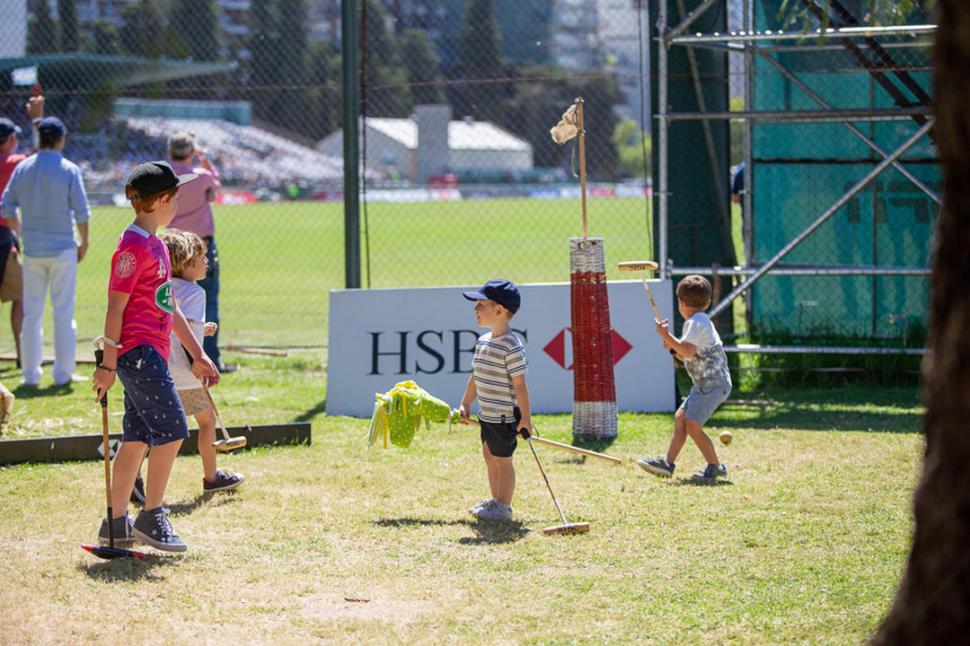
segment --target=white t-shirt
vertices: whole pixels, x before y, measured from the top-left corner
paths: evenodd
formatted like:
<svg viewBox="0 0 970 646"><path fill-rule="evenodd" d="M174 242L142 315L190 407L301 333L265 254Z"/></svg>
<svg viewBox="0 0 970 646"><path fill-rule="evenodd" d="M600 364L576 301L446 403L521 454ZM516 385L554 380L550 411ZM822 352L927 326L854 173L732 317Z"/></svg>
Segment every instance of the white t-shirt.
<svg viewBox="0 0 970 646"><path fill-rule="evenodd" d="M687 371L696 387L705 390L714 386L731 385L731 379L722 342L713 323L705 312L698 312L685 321L680 341L692 344L697 348L694 356L684 362Z"/></svg>
<svg viewBox="0 0 970 646"><path fill-rule="evenodd" d="M179 278L172 278L172 289L176 302L188 321L189 325L199 342L203 340L205 317L205 290L195 283ZM202 388L202 384L191 371L191 364L181 343L173 331L171 335L171 345L169 361L169 369L177 390L188 390Z"/></svg>

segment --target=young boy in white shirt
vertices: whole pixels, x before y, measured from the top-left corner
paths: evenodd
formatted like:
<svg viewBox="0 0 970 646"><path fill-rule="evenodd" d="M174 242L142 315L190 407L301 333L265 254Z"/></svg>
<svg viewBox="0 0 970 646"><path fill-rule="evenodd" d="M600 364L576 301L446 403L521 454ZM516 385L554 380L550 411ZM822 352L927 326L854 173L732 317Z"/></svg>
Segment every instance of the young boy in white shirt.
<svg viewBox="0 0 970 646"><path fill-rule="evenodd" d="M194 416L199 429L198 436L198 451L203 463L204 474L202 490L206 493L236 489L245 480L244 476L217 468L217 455L214 447L216 419L210 400L202 384L192 372L192 365L183 346L173 334L171 341L168 366L186 416ZM215 335L218 325L212 322L205 322L206 296L204 289L195 283L206 276L207 262L205 242L195 233L174 229L166 229L157 236L168 249L172 270L172 291L195 337L201 345L203 337ZM132 493L134 501L143 502L142 480L139 475Z"/></svg>
<svg viewBox="0 0 970 646"><path fill-rule="evenodd" d="M726 400L732 389L732 383L722 342L713 323L706 313L711 301L712 286L703 276L691 275L681 280L676 289L679 311L685 321L682 336L679 340L670 333L669 321L656 321L656 330L665 348L674 351L683 362L693 383L689 394L675 414L674 429L666 455L638 461L639 466L648 472L661 477L671 477L674 471L676 459L689 436L696 444L707 462L708 466L692 475L694 480L712 483L719 477L727 477L726 467L719 462L713 443L703 430L703 426L720 404Z"/></svg>

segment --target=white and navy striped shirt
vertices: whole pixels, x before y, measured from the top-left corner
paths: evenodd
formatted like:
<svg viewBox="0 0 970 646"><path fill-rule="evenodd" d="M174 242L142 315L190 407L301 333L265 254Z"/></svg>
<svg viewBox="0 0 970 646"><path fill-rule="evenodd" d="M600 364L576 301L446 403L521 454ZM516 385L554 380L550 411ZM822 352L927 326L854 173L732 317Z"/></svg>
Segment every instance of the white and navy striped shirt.
<svg viewBox="0 0 970 646"><path fill-rule="evenodd" d="M491 331L479 337L477 341L472 365L479 405L479 419L491 423L509 423L514 421L514 409L516 402L512 381L513 376L527 374L528 368L524 348L518 336L511 331L493 339Z"/></svg>

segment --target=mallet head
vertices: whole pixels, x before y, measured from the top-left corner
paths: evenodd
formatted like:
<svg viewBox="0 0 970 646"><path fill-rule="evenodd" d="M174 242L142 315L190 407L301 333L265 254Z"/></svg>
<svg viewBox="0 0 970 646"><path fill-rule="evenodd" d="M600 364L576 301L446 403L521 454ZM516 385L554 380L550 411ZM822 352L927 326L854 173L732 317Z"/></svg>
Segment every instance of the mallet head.
<svg viewBox="0 0 970 646"><path fill-rule="evenodd" d="M144 559L145 555L143 552L115 547L94 545L86 544L82 544L81 547L93 555L106 560L110 560L120 558L129 558Z"/></svg>
<svg viewBox="0 0 970 646"><path fill-rule="evenodd" d="M641 260L639 261L626 261L618 263L618 269L622 272L647 271L654 271L659 268L659 264L653 261L645 260Z"/></svg>
<svg viewBox="0 0 970 646"><path fill-rule="evenodd" d="M247 444L247 438L244 436L237 436L226 439L216 441L211 445L219 452L226 453L245 447Z"/></svg>
<svg viewBox="0 0 970 646"><path fill-rule="evenodd" d="M568 523L544 528L542 533L549 535L563 535L587 533L589 531L590 527L589 523L583 522L577 523Z"/></svg>

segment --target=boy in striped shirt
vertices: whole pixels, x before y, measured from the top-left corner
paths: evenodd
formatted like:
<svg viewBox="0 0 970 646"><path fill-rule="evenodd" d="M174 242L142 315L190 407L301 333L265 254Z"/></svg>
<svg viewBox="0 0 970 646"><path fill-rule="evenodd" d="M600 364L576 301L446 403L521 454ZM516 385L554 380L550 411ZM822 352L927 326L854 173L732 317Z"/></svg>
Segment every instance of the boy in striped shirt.
<svg viewBox="0 0 970 646"><path fill-rule="evenodd" d="M477 325L491 329L476 341L472 370L459 409L463 423L468 423L472 402L478 398L482 446L492 497L477 504L469 510L472 515L484 520L510 520L512 516L511 501L516 483L512 457L517 445L517 433L529 434L532 429L528 388L526 383L527 363L522 342L510 328L510 321L521 305L521 296L516 286L509 281L498 279L489 281L478 290L462 292L465 299L476 301L475 312Z"/></svg>

